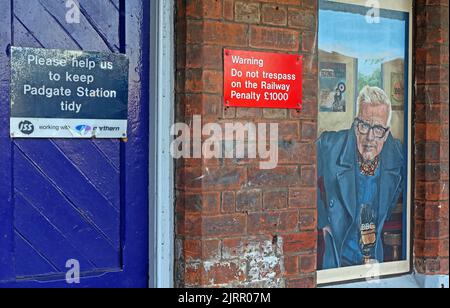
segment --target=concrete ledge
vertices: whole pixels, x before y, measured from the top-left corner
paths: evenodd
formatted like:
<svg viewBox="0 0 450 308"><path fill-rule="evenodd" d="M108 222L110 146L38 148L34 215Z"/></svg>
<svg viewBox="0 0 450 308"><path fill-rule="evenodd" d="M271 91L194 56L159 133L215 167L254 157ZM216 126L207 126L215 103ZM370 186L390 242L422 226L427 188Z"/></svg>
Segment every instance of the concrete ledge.
<svg viewBox="0 0 450 308"><path fill-rule="evenodd" d="M416 289L421 288L417 282L413 275L406 275L400 277L384 279L354 283L344 284L333 286L325 287L328 288L346 288L367 289L374 289L395 288Z"/></svg>
<svg viewBox="0 0 450 308"><path fill-rule="evenodd" d="M441 275L437 275L433 276L429 275L415 274L415 279L420 287L423 288L449 288L449 276Z"/></svg>
<svg viewBox="0 0 450 308"><path fill-rule="evenodd" d="M393 288L408 289L431 288L449 288L449 276L432 276L417 274L412 274L394 278L384 279L364 282L343 284L333 286L323 287L326 288L345 288L368 289L374 289Z"/></svg>

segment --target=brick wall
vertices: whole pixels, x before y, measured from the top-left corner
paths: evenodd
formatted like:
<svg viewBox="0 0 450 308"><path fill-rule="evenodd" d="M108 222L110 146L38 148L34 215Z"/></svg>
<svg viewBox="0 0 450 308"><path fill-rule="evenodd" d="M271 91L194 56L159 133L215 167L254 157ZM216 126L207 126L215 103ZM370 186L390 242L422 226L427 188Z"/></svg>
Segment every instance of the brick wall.
<svg viewBox="0 0 450 308"><path fill-rule="evenodd" d="M280 164L275 170L261 170L257 160L184 159L177 162L176 243L176 281L179 286L193 287L230 286L265 287L314 287L316 263L316 158L314 142L317 136L317 49L316 39L317 4L315 0L270 0L250 1L228 0L177 0L177 119L190 124L193 115L202 115L204 122L273 122L279 124L280 150ZM283 110L244 109L223 109L223 48L301 54L305 56L304 79L304 112Z"/></svg>
<svg viewBox="0 0 450 308"><path fill-rule="evenodd" d="M416 86L415 109L415 196L415 239L414 248L416 269L419 273L428 274L444 274L448 275L449 271L449 139L449 86L449 42L448 23L449 5L447 0L417 0L416 6L415 75Z"/></svg>
<svg viewBox="0 0 450 308"><path fill-rule="evenodd" d="M316 263L316 160L315 149L317 110L317 63L316 40L317 4L315 0L271 0L249 1L227 0L177 0L177 120L192 123L192 115L202 115L204 122L275 122L280 124L280 166L274 170L260 170L256 160L222 160L186 159L177 161L176 244L176 281L179 286L195 287L228 286L271 287L314 287ZM416 4L414 64L415 82L414 127L415 132L414 181L414 260L416 271L426 274L448 274L448 225L449 221L448 202L449 167L448 118L449 91L448 84L448 2L443 0L417 0ZM304 84L304 110L301 114L296 111L222 108L223 60L222 52L224 48L230 48L301 54L305 55Z"/></svg>

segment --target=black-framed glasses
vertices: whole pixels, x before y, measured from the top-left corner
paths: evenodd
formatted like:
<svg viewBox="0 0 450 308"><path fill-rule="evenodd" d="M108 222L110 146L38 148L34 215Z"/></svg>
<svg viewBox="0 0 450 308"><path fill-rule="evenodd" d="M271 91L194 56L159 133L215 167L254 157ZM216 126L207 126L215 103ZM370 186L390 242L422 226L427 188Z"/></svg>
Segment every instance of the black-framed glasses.
<svg viewBox="0 0 450 308"><path fill-rule="evenodd" d="M366 122L356 117L355 122L356 126L360 134L364 135L368 135L370 132L372 130L375 137L381 139L385 137L389 130L389 128L386 128L380 125L377 125L373 126Z"/></svg>

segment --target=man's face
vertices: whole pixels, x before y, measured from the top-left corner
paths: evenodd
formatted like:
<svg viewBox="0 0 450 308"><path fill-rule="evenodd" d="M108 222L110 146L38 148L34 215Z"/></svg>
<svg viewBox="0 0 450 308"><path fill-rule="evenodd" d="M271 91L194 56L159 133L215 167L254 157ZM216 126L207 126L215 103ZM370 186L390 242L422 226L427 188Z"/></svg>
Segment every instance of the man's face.
<svg viewBox="0 0 450 308"><path fill-rule="evenodd" d="M364 122L363 126L370 125L372 128L377 127L378 135L375 129L369 129L366 134L362 133L360 129L358 129L358 125L355 127L357 139L358 150L365 161L372 161L380 154L389 135L389 131L386 131L386 134L380 138L380 128L388 129L387 124L389 116L389 107L383 104L362 104L360 110L358 117L360 121Z"/></svg>

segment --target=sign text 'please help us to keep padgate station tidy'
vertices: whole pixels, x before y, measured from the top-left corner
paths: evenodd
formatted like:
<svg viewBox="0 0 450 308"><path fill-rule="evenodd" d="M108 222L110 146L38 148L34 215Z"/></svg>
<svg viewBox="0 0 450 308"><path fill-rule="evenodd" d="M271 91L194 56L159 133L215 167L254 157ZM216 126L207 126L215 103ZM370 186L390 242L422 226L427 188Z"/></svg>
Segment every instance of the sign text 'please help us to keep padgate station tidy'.
<svg viewBox="0 0 450 308"><path fill-rule="evenodd" d="M224 107L262 108L293 109L302 110L302 73L303 57L299 55L258 52L235 50L224 50Z"/></svg>
<svg viewBox="0 0 450 308"><path fill-rule="evenodd" d="M109 53L57 50L15 47L11 47L11 108L10 133L12 138L127 138L128 101L128 79L129 61L125 55Z"/></svg>

